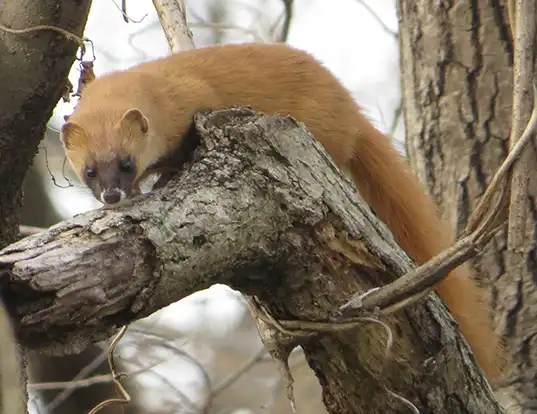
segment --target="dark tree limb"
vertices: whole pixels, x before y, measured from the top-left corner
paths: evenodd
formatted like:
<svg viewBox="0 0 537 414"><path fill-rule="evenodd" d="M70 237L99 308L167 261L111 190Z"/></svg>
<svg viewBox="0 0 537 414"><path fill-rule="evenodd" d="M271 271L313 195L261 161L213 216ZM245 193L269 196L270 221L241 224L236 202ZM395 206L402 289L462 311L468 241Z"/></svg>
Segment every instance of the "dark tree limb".
<svg viewBox="0 0 537 414"><path fill-rule="evenodd" d="M19 213L22 202L22 184L26 173L45 131L45 126L64 91L68 73L73 63L78 44L56 32L45 30L24 34L13 34L4 29L26 29L40 25L62 28L77 35L82 35L89 11L91 0L64 1L56 0L1 0L0 5L0 117L0 248L16 240L20 224ZM25 370L20 367L13 371L16 360L10 353L10 329L4 322L0 329L3 364L1 368L0 413L20 414L27 411L25 406L16 405L17 394L12 392L13 385L25 384L25 377ZM21 385L24 396L25 388ZM6 398L12 399L9 403Z"/></svg>
<svg viewBox="0 0 537 414"><path fill-rule="evenodd" d="M0 30L0 139L0 246L4 246L13 241L18 233L18 213L22 200L21 190L24 177L44 133L46 124L63 92L68 73L73 63L78 44L56 32L44 30L26 34L14 34ZM2 0L0 4L0 24L13 29L24 29L38 25L48 25L63 28L78 35L82 34L90 7L91 0L68 1L52 0Z"/></svg>
<svg viewBox="0 0 537 414"><path fill-rule="evenodd" d="M44 233L23 239L0 252L0 281L19 336L26 346L56 354L79 351L91 342L111 335L122 325L148 315L192 293L216 283L224 283L256 299L278 320L330 321L341 316L338 309L353 295L391 281L413 268L407 256L396 247L391 236L356 193L354 186L344 178L323 149L292 119L257 114L246 109L201 113L195 123L199 144L179 177L164 188L118 208L94 211L60 223ZM323 399L330 413L367 413L409 412L409 408L389 392L395 392L427 412L501 413L470 351L440 301L433 295L416 305L382 319L392 330L394 341L389 360L385 358L386 331L371 323L353 329L291 338L302 347L323 388Z"/></svg>

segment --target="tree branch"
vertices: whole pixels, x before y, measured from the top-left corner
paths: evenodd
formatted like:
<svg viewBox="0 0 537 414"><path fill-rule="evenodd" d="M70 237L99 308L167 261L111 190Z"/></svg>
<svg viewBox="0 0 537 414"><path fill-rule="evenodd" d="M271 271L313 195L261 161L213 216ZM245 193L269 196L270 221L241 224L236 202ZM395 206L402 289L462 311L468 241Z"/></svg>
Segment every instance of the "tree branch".
<svg viewBox="0 0 537 414"><path fill-rule="evenodd" d="M171 51L174 53L194 48L193 35L186 22L186 7L183 0L153 0L153 3L157 12Z"/></svg>
<svg viewBox="0 0 537 414"><path fill-rule="evenodd" d="M264 116L245 109L199 113L195 121L197 133L187 139L200 140L181 176L160 190L113 209L103 209L75 217L44 232L19 241L0 252L0 281L20 339L28 346L56 353L79 351L89 343L110 335L120 326L147 315L198 290L216 283L227 284L253 298L275 319L328 323L341 320L339 308L353 294L386 284L412 269L409 259L395 245L389 233L356 193L355 187L342 176L320 144L312 139L292 118ZM310 365L321 381L325 405L330 413L383 413L409 409L394 392L429 412L447 412L446 400L473 407L473 413L501 413L483 376L477 370L471 353L440 301L433 294L420 305L382 318L394 333L394 344L387 359L386 331L366 322L353 328L300 334L300 327L290 338L280 334L282 349L300 344Z"/></svg>
<svg viewBox="0 0 537 414"><path fill-rule="evenodd" d="M513 90L512 121L510 139L510 147L514 148L530 116L532 103L535 107L535 96L532 95L534 88L536 21L535 23L536 4L535 0L509 0L508 7L514 43ZM522 154L518 163L514 166L511 178L508 236L508 251L507 258L509 268L521 274L525 272L527 250L526 246L534 225L530 212L528 200L530 196L528 190L529 181L534 172L534 166L537 159L537 155L530 145Z"/></svg>

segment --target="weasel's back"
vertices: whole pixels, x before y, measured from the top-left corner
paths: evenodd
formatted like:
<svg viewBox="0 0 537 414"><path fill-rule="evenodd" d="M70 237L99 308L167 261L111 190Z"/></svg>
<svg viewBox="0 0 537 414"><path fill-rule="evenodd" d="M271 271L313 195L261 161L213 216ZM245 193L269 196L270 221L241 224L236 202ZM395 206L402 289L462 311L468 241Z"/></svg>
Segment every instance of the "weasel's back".
<svg viewBox="0 0 537 414"><path fill-rule="evenodd" d="M338 93L348 93L332 74L319 62L306 52L283 44L230 44L213 46L181 52L133 67L137 70L158 71L170 80L192 76L200 78L213 85L218 84L218 89L240 99L251 90L257 90L262 91L268 95L274 95L275 91L268 88L267 82L281 93L293 93L298 100L301 94L320 88L336 89Z"/></svg>
<svg viewBox="0 0 537 414"><path fill-rule="evenodd" d="M281 44L228 44L186 51L153 61L140 64L131 70L138 72L157 73L168 81L170 90L181 90L184 96L194 93L193 88L189 90L188 85L192 79L201 80L209 85L215 90L218 97L217 107L198 109L221 109L233 106L251 106L256 110L269 114L291 115L300 122L304 122L309 130L316 138L321 139L324 146L341 166L348 157L353 136L359 135L361 129L367 129L368 121L364 119L351 95L333 74L306 52ZM181 96L177 96L177 102L180 107ZM345 136L349 137L344 143L340 138Z"/></svg>

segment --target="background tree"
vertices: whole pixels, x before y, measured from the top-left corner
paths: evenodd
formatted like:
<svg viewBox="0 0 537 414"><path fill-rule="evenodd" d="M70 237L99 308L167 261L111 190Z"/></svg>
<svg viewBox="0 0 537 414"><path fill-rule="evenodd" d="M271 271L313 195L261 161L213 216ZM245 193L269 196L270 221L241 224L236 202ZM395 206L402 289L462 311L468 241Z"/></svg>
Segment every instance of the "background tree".
<svg viewBox="0 0 537 414"><path fill-rule="evenodd" d="M401 55L406 131L406 149L415 171L427 185L457 233L462 230L489 182L508 152L512 121L513 81L513 40L507 12L507 2L466 1L440 2L432 8L427 0L398 1L400 21ZM513 361L509 375L504 385L504 391L515 397L524 410L532 410L537 397L535 327L537 304L535 232L537 220L535 176L537 168L534 141L528 150L531 168L528 178L530 185L522 200L523 209L527 218L527 225L520 235L525 243L509 266L509 252L506 226L473 262L482 282L490 287L490 304L495 311L493 316L498 330L506 338L510 357ZM523 121L529 119L532 97L527 94L525 107L521 108ZM527 14L534 20L534 14L528 10Z"/></svg>

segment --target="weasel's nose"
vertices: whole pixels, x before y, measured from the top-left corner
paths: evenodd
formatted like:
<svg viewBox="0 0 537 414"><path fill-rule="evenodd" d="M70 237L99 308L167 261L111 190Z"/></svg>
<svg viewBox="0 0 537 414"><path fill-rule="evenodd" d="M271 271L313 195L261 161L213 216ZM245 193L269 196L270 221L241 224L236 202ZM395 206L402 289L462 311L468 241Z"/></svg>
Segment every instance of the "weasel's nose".
<svg viewBox="0 0 537 414"><path fill-rule="evenodd" d="M111 189L107 190L104 190L101 194L101 201L105 204L115 204L122 200L122 195L120 191L121 190L116 189Z"/></svg>

